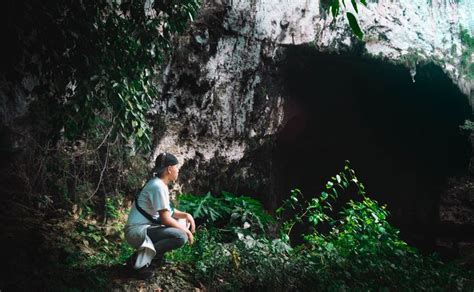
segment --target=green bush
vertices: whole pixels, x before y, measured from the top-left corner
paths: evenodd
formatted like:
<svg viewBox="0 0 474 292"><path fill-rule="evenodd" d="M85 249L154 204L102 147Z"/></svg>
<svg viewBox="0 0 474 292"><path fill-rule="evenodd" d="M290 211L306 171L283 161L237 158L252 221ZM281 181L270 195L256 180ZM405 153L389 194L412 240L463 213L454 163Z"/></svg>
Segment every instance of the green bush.
<svg viewBox="0 0 474 292"><path fill-rule="evenodd" d="M127 258L133 253L133 248L129 246L125 239L123 230L125 222L122 220L116 219L105 225L99 224L95 221L79 217L75 224L74 229L65 234L65 244L70 246L69 248L70 252L66 262L68 266L72 267L91 268L98 265L110 266L124 263ZM124 218L125 209L121 208L115 210L117 217Z"/></svg>
<svg viewBox="0 0 474 292"><path fill-rule="evenodd" d="M181 194L178 199L180 208L187 212L192 213L193 217L197 219L201 219L208 225L221 223L231 228L240 228L264 231L273 219L268 213L264 211L260 202L247 196L237 196L228 192L222 192L221 197L215 197L208 193L203 196L197 196L190 194Z"/></svg>
<svg viewBox="0 0 474 292"><path fill-rule="evenodd" d="M264 236L258 236L255 234L249 234L237 233L236 239L231 242L223 242L221 234L221 230L210 227L199 228L196 233L194 246L187 245L179 250L172 251L168 256L173 260L188 264L194 272L196 280L206 284L207 286L222 289L241 289L245 287L269 287L273 282L277 283L281 286L285 280L281 276L284 271L288 259L290 255L291 247L286 243L278 239L269 239Z"/></svg>
<svg viewBox="0 0 474 292"><path fill-rule="evenodd" d="M188 210L198 209L194 214L199 218L206 218L206 224L197 230L195 244L175 251L171 255L174 259L185 263L193 270L197 281L212 289L305 290L348 290L444 290L467 291L473 288L473 273L464 270L453 264L443 264L436 255L423 256L415 249L409 246L399 238L399 231L389 224L387 220L390 215L385 206L380 206L377 202L366 195L365 186L359 181L347 161L344 170L329 180L320 196L307 200L299 190L293 190L290 197L277 212L281 224L279 237L273 238L259 228L253 230L238 228L241 220L233 221L230 210L234 210L242 204L243 198L227 194L228 197L215 198L208 194L202 198L189 195L180 196L181 203ZM311 231L304 235L305 243L291 248L289 238L292 228L297 224L309 225ZM334 203L344 196L355 193L356 198L347 202L338 212L333 207ZM233 223L235 235L230 242L225 234ZM214 223L220 220L225 221L222 227L216 227ZM261 209L254 209L253 213L260 214ZM323 230L322 225L331 227ZM252 203L253 207L261 205Z"/></svg>

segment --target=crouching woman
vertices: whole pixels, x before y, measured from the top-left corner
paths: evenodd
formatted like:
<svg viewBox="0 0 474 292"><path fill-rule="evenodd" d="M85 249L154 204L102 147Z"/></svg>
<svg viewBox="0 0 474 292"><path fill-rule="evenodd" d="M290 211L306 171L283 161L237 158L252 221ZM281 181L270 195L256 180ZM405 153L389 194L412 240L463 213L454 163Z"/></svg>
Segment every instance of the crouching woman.
<svg viewBox="0 0 474 292"><path fill-rule="evenodd" d="M167 263L165 259L165 253L182 246L187 243L192 244L194 240L193 235L195 231L195 223L193 217L189 214L178 210L173 207L170 202L168 185L177 179L179 171L177 158L173 155L169 153L162 153L155 159L154 177L147 182L138 195L134 202L129 214L125 229L125 237L127 242L136 249L135 253L127 260L127 265L134 269L140 278L148 278L153 276L155 267L160 266Z"/></svg>

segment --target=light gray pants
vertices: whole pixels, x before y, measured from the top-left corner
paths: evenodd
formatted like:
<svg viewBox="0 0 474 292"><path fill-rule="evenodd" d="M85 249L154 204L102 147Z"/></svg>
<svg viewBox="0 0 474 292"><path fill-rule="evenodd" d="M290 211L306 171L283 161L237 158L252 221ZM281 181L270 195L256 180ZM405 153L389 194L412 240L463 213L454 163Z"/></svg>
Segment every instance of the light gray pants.
<svg viewBox="0 0 474 292"><path fill-rule="evenodd" d="M147 234L153 242L156 252L155 258L159 258L163 257L164 253L182 247L186 243L188 239L186 233L180 229L172 227L149 227L147 230Z"/></svg>

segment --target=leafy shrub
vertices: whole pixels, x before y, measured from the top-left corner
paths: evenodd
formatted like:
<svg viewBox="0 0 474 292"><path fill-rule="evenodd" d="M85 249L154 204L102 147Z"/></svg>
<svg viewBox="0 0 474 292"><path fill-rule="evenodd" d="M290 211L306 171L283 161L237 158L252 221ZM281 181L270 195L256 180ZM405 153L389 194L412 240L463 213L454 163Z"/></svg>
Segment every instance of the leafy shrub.
<svg viewBox="0 0 474 292"><path fill-rule="evenodd" d="M123 263L133 252L133 248L129 246L125 240L123 231L125 222L123 219L125 210L122 208L117 210L117 219L108 223L107 225L100 225L94 220L84 219L79 217L73 229L64 235L67 239L66 244L74 246L69 248L70 252L67 260L67 264L72 267L84 267L91 268L98 265L104 265L109 266Z"/></svg>
<svg viewBox="0 0 474 292"><path fill-rule="evenodd" d="M294 224L301 223L311 224L312 232L304 236L307 242L301 251L301 255L307 258L306 263L314 269L301 271L305 280L322 289L334 288L374 290L401 287L409 289L424 289L428 287L436 287L440 289L457 289L460 282L466 281L461 270L452 265L445 265L434 255L426 257L420 255L417 250L409 246L399 238L399 231L387 222L389 214L385 206L380 206L377 202L366 195L365 187L359 180L347 161L344 170L327 182L326 188L319 197L306 201L299 190L293 190L292 195L284 202L285 207L278 210L281 215L286 206L296 213L293 218L284 224L282 230L282 238L288 240L289 233ZM335 215L331 204L337 201L341 195L351 192L355 191L359 200L351 200ZM332 227L325 233L319 230L322 223Z"/></svg>
<svg viewBox="0 0 474 292"><path fill-rule="evenodd" d="M184 211L192 213L193 217L197 219L201 219L208 225L220 222L230 227L239 227L250 228L253 230L258 230L263 231L267 228L269 223L274 219L265 212L260 202L249 197L243 196L237 196L228 192L222 192L222 197L215 197L208 193L203 196L197 196L190 194L183 194L179 196L179 205Z"/></svg>
<svg viewBox="0 0 474 292"><path fill-rule="evenodd" d="M199 206L199 211L195 215L204 217L212 211L215 216L207 219L206 224L197 231L195 244L172 252L172 257L189 265L194 272L196 280L213 289L301 290L348 290L396 290L400 289L417 290L472 290L473 272L469 273L452 264L444 264L435 255L423 256L399 238L399 231L388 223L389 212L375 201L366 195L365 186L359 181L347 161L344 170L329 180L320 196L307 200L299 190L293 190L290 197L277 212L282 221L279 238L272 238L259 230L233 229L236 235L231 242L225 241L225 228L216 228L214 224L218 220L227 220L227 227L232 221L230 210L235 208L227 202L235 202L241 200L233 195L231 199L215 198L208 194L204 197L198 197L187 195L180 197L188 210ZM289 237L294 224L304 224L311 226L311 232L304 235L305 243L291 248ZM356 198L347 202L338 213L332 206L342 196L353 192L357 194ZM283 219L285 214L290 217Z"/></svg>
<svg viewBox="0 0 474 292"><path fill-rule="evenodd" d="M270 287L274 282L281 286L286 278L282 277L288 259L290 255L291 247L286 243L278 239L269 239L264 236L258 236L255 234L249 234L237 233L236 239L231 242L223 242L221 234L222 230L211 227L202 227L197 230L195 238L195 242L192 246L187 245L180 249L172 252L167 256L174 260L191 265L193 271L197 281L204 283L210 287L222 289L241 289L245 287L255 287L255 285L262 287Z"/></svg>

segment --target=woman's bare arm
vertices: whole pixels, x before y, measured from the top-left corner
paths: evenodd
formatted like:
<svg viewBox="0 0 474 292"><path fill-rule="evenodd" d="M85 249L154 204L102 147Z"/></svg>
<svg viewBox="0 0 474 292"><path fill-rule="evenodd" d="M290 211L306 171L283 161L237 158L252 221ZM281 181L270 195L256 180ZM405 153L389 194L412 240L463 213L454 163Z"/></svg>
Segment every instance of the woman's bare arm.
<svg viewBox="0 0 474 292"><path fill-rule="evenodd" d="M173 217L179 219L186 219L186 217L188 214L188 213L180 211L179 210L175 208L174 210Z"/></svg>

